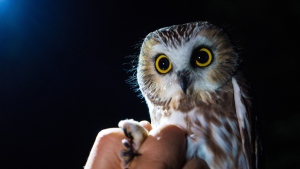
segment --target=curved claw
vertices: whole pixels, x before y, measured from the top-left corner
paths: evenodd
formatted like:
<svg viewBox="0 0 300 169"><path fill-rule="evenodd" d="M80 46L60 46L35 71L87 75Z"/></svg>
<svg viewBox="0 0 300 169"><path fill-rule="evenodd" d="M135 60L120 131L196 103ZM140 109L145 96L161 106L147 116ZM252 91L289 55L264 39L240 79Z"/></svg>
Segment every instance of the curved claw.
<svg viewBox="0 0 300 169"><path fill-rule="evenodd" d="M125 147L125 148L130 149L132 149L132 146L128 140L124 139L123 138L122 143Z"/></svg>
<svg viewBox="0 0 300 169"><path fill-rule="evenodd" d="M138 149L139 149L141 145L147 137L149 132L136 121L132 120L123 120L119 122L119 127L122 128L123 131L128 140L124 139L122 141L123 146L124 144L125 149L121 151L120 155L125 164L126 165L130 163L134 158L135 157L140 155L142 155L138 153Z"/></svg>
<svg viewBox="0 0 300 169"><path fill-rule="evenodd" d="M121 150L121 155L123 162L124 160L125 165L126 165L130 162L132 161L135 156L134 157L134 152L131 150L127 151L129 150Z"/></svg>
<svg viewBox="0 0 300 169"><path fill-rule="evenodd" d="M122 128L123 132L127 138L131 139L132 141L133 139L133 137L130 131L129 133L126 128Z"/></svg>

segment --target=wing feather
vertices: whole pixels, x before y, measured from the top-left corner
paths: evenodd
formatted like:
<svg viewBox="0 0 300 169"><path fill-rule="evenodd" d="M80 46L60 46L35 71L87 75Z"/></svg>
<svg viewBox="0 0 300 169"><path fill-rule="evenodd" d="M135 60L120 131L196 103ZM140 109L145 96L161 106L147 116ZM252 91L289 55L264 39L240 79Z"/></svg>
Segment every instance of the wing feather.
<svg viewBox="0 0 300 169"><path fill-rule="evenodd" d="M249 94L249 89L250 89L249 85L245 79L241 74L237 74L236 76L232 78L233 87L234 91L234 95L236 111L237 115L241 138L243 143L243 150L245 155L248 160L248 163L251 165L247 167L249 168L253 168L258 169L262 167L261 165L261 161L262 153L260 137L258 129L258 124L257 120L258 120L257 116L252 110L251 96Z"/></svg>
<svg viewBox="0 0 300 169"><path fill-rule="evenodd" d="M240 134L243 147L243 152L246 158L247 168L248 169L250 168L249 163L251 160L249 154L249 150L246 148L249 146L251 147L251 141L250 144L249 144L249 140L251 140L251 136L250 133L251 133L249 124L249 120L250 120L247 115L248 111L247 113L245 105L242 101L242 96L241 92L240 87L235 78L232 78L233 87L234 91L234 95L235 107L238 121Z"/></svg>

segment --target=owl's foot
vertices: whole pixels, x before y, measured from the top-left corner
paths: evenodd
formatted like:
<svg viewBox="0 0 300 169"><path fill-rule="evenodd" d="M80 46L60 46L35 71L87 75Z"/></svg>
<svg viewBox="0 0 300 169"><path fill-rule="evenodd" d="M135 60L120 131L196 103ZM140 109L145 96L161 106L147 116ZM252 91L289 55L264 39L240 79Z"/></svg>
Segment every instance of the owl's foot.
<svg viewBox="0 0 300 169"><path fill-rule="evenodd" d="M125 139L122 140L122 144L124 145L125 149L121 150L121 151L120 155L126 167L134 158L135 157L140 155L142 155L138 153L138 149L139 149L141 145L147 137L148 135L148 131L136 121L135 121L131 119L129 120L124 120L120 121L118 125L123 131L125 135L128 139L129 140Z"/></svg>

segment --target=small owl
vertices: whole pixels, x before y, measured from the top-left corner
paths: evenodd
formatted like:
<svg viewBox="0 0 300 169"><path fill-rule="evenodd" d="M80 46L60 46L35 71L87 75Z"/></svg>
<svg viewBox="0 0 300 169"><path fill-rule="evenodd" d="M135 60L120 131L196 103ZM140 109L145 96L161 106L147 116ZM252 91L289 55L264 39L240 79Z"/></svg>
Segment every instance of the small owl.
<svg viewBox="0 0 300 169"><path fill-rule="evenodd" d="M251 102L248 93L248 85L242 75L238 72L237 67L239 62L239 58L233 46L224 32L219 28L208 22L196 22L162 28L148 34L144 40L139 55L136 75L139 88L148 106L151 119L151 123L153 128L163 125L174 124L187 131L187 159L196 158L200 158L204 160L211 169L247 169L258 168L258 156L259 150L258 137L255 124L256 119L250 111L251 107ZM122 141L125 148L121 153L122 157L127 165L128 163L139 154L138 149L148 135L147 131L135 121L131 120L124 120L119 123L119 127L122 128L125 134L130 139Z"/></svg>

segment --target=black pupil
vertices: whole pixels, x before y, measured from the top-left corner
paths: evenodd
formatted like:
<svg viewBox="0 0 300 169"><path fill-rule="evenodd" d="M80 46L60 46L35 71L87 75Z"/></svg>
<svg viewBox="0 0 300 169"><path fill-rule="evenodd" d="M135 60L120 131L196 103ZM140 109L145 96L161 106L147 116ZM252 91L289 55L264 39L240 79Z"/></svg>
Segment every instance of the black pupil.
<svg viewBox="0 0 300 169"><path fill-rule="evenodd" d="M166 58L161 58L158 63L159 68L163 70L164 70L168 69L169 65L169 60Z"/></svg>
<svg viewBox="0 0 300 169"><path fill-rule="evenodd" d="M196 60L200 63L206 63L209 59L209 57L207 53L203 51L199 51L199 52L196 57Z"/></svg>

